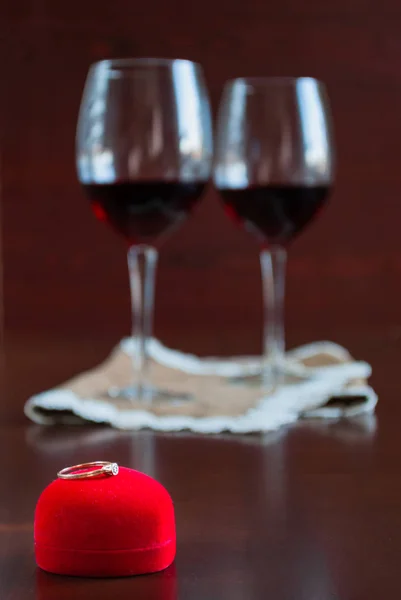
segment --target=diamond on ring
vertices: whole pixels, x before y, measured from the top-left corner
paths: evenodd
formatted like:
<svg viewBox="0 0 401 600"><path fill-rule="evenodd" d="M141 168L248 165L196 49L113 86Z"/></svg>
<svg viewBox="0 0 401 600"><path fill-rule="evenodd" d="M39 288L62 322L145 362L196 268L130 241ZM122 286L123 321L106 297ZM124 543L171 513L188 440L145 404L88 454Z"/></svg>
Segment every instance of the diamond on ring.
<svg viewBox="0 0 401 600"><path fill-rule="evenodd" d="M119 467L117 463L111 463L109 464L104 466L103 468L104 472L108 473L110 475L116 476L119 472Z"/></svg>

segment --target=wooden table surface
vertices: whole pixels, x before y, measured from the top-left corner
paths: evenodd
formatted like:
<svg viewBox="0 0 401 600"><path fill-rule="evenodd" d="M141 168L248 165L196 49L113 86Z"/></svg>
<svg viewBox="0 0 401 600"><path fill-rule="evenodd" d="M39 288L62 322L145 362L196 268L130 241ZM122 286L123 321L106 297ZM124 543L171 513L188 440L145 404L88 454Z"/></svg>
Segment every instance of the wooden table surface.
<svg viewBox="0 0 401 600"><path fill-rule="evenodd" d="M324 422L304 422L284 431L264 436L230 436L201 437L189 434L119 433L103 427L43 428L14 418L0 426L1 485L0 492L0 600L77 600L93 598L172 600L272 599L277 600L368 600L400 597L399 564L401 553L401 454L399 381L398 377L401 343L393 331L364 332L343 337L355 354L374 364L373 383L381 397L376 416L332 424ZM47 575L36 568L33 553L33 511L40 492L54 477L59 467L93 459L109 459L143 471L157 478L168 488L175 502L179 551L174 566L161 574L116 580L79 579ZM26 342L12 349L7 363L10 396L19 410L27 394L75 368L93 360L96 352L84 344L59 347L42 344L35 355ZM21 377L21 369L29 376Z"/></svg>

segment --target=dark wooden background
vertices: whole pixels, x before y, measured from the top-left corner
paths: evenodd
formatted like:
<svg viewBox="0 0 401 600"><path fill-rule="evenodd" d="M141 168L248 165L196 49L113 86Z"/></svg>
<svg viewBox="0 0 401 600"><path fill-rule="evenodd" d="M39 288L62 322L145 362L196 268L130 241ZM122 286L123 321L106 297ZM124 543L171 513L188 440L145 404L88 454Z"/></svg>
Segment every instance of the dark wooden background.
<svg viewBox="0 0 401 600"><path fill-rule="evenodd" d="M338 179L328 209L292 247L289 268L287 319L289 343L297 343L319 337L349 344L350 334L392 343L401 336L401 239L401 5L395 0L283 0L279 2L227 0L186 1L70 0L3 0L0 6L3 232L5 275L5 326L7 370L9 377L9 415L18 419L25 396L44 388L101 359L116 340L129 331L128 286L123 244L107 229L95 221L76 181L74 158L75 122L88 64L100 58L122 56L159 56L188 58L203 63L215 112L225 78L243 75L311 75L326 80L332 101L338 150ZM227 221L211 188L192 218L162 249L158 281L156 332L167 343L203 353L255 352L260 348L261 294L257 249L253 241ZM48 355L65 357L50 375L46 370Z"/></svg>

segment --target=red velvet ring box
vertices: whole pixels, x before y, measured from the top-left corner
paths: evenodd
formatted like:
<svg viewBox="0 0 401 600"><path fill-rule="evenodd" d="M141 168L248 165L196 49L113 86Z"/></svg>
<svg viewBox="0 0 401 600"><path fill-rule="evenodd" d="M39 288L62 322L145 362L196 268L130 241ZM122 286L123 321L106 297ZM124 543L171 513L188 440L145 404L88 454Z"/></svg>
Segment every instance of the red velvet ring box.
<svg viewBox="0 0 401 600"><path fill-rule="evenodd" d="M36 506L34 529L35 553L37 563L43 570L57 574L92 577L119 577L156 572L165 569L174 561L176 546L175 520L172 500L166 489L159 483L145 474L126 468L120 467L118 475L68 480L58 478L43 491Z"/></svg>

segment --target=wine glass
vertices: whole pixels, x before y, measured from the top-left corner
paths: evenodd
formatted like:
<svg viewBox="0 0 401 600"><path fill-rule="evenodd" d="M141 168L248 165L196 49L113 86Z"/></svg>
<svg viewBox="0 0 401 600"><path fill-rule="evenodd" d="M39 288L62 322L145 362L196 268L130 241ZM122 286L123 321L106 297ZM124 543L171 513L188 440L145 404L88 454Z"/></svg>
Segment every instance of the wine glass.
<svg viewBox="0 0 401 600"><path fill-rule="evenodd" d="M186 399L185 395L179 395L155 388L149 381L148 341L151 336L155 277L158 253L154 245L182 223L203 192L211 171L212 153L212 130L208 95L201 67L189 60L149 59L117 59L101 61L92 65L88 74L81 104L77 128L76 151L78 177L89 199L95 216L110 225L125 241L128 247L128 256L133 324L132 330L134 379L133 385L122 389L111 388L107 393L110 397L152 402Z"/></svg>
<svg viewBox="0 0 401 600"><path fill-rule="evenodd" d="M323 84L312 78L240 78L228 82L225 87L219 111L213 180L222 197L228 215L257 238L261 248L260 257L263 285L264 307L264 360L260 375L244 378L249 383L274 387L283 382L285 350L284 322L283 317L287 246L293 239L318 213L326 201L333 179L333 149L328 98Z"/></svg>

